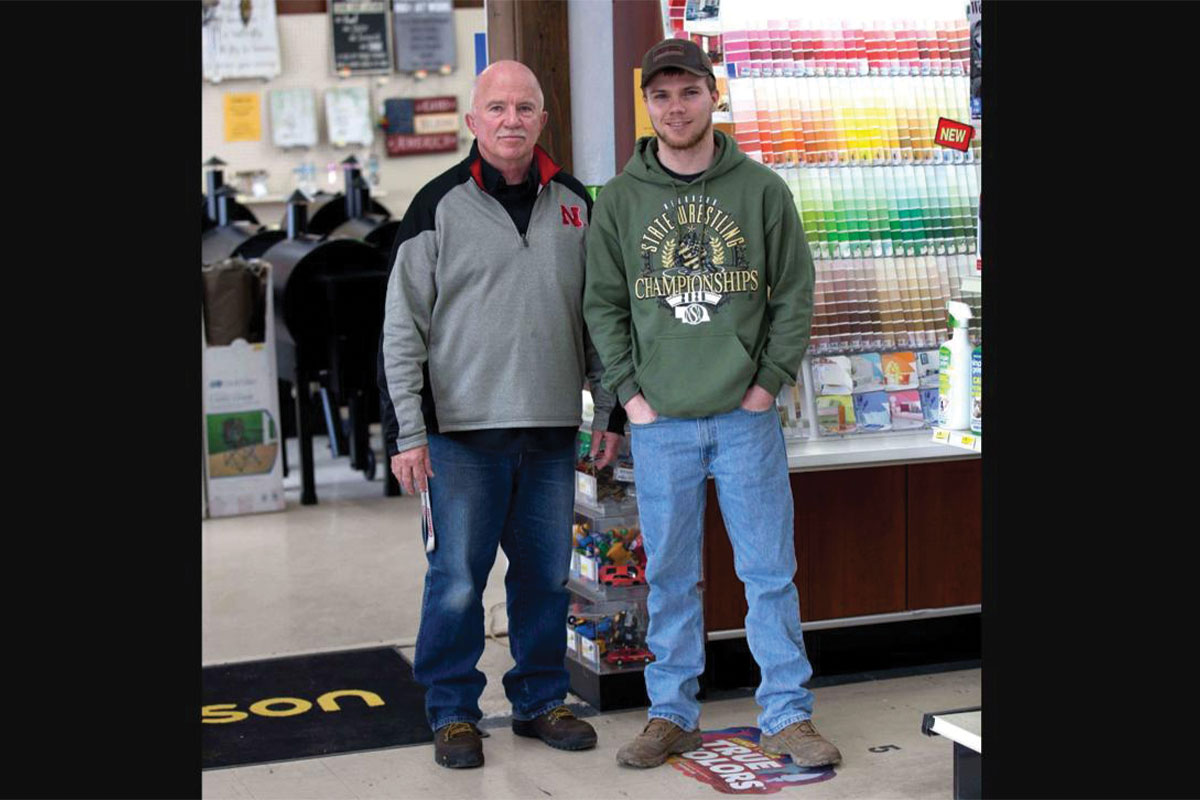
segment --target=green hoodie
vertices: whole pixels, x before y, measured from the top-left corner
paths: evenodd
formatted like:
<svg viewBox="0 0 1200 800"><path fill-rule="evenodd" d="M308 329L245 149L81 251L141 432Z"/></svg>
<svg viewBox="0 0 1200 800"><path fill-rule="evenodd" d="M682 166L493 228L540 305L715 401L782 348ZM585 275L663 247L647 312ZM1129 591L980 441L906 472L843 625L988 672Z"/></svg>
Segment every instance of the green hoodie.
<svg viewBox="0 0 1200 800"><path fill-rule="evenodd" d="M717 130L715 163L689 185L671 178L658 163L656 137L641 138L623 172L604 187L593 209L588 238L583 316L605 368L603 382L624 403L640 391L657 412L673 417L703 417L734 410L753 383L776 395L784 383L793 384L809 342L815 271L794 202L785 182L770 169L745 157L731 137Z"/></svg>

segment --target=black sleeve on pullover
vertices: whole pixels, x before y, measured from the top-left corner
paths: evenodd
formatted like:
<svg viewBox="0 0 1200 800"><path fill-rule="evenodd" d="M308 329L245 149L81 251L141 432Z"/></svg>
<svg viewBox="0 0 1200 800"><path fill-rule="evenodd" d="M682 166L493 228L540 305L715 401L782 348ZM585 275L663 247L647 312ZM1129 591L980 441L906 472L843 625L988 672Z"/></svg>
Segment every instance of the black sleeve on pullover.
<svg viewBox="0 0 1200 800"><path fill-rule="evenodd" d="M438 203L452 188L470 179L469 166L475 155L474 146L472 152L464 161L430 181L413 198L402 220L394 240L388 262L389 271L394 269L399 250L403 243L424 231L435 229L435 216ZM381 332L377 360L377 382L380 392L380 418L385 448L389 459L398 453L396 442L399 434L399 426L385 376L382 349L383 341ZM428 433L437 433L438 429L427 363L423 364L422 411Z"/></svg>

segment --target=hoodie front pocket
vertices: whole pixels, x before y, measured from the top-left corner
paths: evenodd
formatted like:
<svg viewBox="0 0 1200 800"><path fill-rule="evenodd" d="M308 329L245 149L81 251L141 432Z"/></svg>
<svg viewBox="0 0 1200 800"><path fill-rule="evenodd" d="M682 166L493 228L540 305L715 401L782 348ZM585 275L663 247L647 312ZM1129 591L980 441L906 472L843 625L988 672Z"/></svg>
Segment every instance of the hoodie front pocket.
<svg viewBox="0 0 1200 800"><path fill-rule="evenodd" d="M651 357L639 372L638 381L647 400L656 411L667 416L698 417L729 411L738 405L755 374L756 368L737 336L731 333L708 336L660 337Z"/></svg>

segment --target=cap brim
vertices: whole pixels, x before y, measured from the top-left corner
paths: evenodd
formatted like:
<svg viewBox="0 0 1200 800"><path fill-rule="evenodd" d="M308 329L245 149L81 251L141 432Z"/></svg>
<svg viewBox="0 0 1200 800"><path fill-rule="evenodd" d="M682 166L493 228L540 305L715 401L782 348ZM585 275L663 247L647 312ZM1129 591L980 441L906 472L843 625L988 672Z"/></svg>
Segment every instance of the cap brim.
<svg viewBox="0 0 1200 800"><path fill-rule="evenodd" d="M643 73L641 80L640 87L645 88L647 84L659 73L668 69L679 69L697 76L703 77L713 75L713 72L688 66L670 64L672 65L663 65L653 70L649 73Z"/></svg>

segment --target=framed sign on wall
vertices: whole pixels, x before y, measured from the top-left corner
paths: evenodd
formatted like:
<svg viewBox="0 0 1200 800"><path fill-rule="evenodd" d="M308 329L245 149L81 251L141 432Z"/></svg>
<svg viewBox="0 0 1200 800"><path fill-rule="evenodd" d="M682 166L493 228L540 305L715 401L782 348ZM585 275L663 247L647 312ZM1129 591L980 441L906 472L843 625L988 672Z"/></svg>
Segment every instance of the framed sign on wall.
<svg viewBox="0 0 1200 800"><path fill-rule="evenodd" d="M391 73L392 53L392 41L386 0L330 0L328 7L331 29L332 63L334 73L342 77L357 75L386 74Z"/></svg>
<svg viewBox="0 0 1200 800"><path fill-rule="evenodd" d="M205 0L202 4L202 65L204 79L215 82L227 79L254 78L270 79L282 74L280 52L274 0Z"/></svg>

